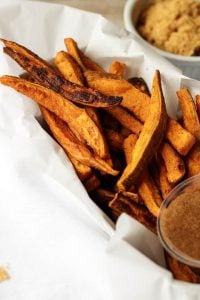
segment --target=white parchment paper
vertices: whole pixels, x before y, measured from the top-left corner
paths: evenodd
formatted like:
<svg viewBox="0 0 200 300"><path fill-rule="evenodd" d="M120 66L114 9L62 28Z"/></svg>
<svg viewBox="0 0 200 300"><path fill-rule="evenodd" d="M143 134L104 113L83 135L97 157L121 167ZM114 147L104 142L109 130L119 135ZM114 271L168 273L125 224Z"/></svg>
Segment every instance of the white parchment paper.
<svg viewBox="0 0 200 300"><path fill-rule="evenodd" d="M158 300L162 299L200 299L200 289L198 285L187 284L173 280L170 272L166 270L161 246L156 237L137 222L126 215L120 216L115 230L103 212L90 200L61 148L43 129L38 122L40 118L39 110L34 102L6 87L0 86L0 265L5 266L10 275L10 279L0 284L0 300L52 300L81 299L90 300L103 299L107 300L114 299ZM189 87L194 95L199 93L199 82L182 77L181 72L149 50L148 51L126 31L110 23L98 15L58 5L27 1L0 1L0 36L23 44L46 59L51 59L57 51L64 49L63 39L68 36L73 37L86 52L106 68L113 59L118 58L126 63L128 67L127 76L143 76L150 87L154 69L160 69L162 76L163 88L169 113L175 117L178 107L175 91L182 85ZM0 65L0 74L18 74L22 71L16 64L3 54L1 44Z"/></svg>

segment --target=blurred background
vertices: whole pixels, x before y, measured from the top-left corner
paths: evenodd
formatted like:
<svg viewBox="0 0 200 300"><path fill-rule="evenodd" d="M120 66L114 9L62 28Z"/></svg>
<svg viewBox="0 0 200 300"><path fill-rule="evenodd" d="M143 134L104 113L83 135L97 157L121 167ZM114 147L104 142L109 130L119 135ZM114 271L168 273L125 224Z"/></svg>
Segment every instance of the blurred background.
<svg viewBox="0 0 200 300"><path fill-rule="evenodd" d="M122 26L123 24L123 10L126 0L102 0L98 1L94 0L47 0L43 0L43 2L56 3L78 8L80 9L89 11L99 13L108 19ZM39 0L34 0L37 1Z"/></svg>

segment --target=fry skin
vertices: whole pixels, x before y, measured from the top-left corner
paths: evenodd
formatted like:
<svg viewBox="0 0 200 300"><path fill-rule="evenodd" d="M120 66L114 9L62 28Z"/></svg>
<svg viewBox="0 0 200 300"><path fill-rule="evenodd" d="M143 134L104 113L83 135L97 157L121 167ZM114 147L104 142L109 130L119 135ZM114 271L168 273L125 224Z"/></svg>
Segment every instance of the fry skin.
<svg viewBox="0 0 200 300"><path fill-rule="evenodd" d="M162 202L162 199L158 190L158 189L155 184L148 171L146 169L142 174L137 186L137 191L139 195L143 202L151 213L156 217L158 216L159 212L159 208ZM132 134L129 137L124 140L123 147L125 154L127 164L131 162L132 152L137 140L137 136Z"/></svg>
<svg viewBox="0 0 200 300"><path fill-rule="evenodd" d="M81 67L82 71L89 70L104 72L104 71L99 65L84 54L78 47L77 43L71 38L67 38L63 40L69 53L72 55L79 65Z"/></svg>
<svg viewBox="0 0 200 300"><path fill-rule="evenodd" d="M84 86L85 82L85 80L82 72L79 66L76 62L71 55L66 52L62 51L61 51L57 53L55 58L54 61L57 67L66 80L68 80L73 83L75 83L81 86Z"/></svg>
<svg viewBox="0 0 200 300"><path fill-rule="evenodd" d="M169 142L180 155L186 156L189 152L195 143L196 141L195 137L188 131L181 126L176 120L168 118L167 125L166 134L166 138Z"/></svg>
<svg viewBox="0 0 200 300"><path fill-rule="evenodd" d="M108 108L105 109L109 114L117 120L118 120L120 124L121 124L132 132L138 135L139 135L142 129L143 125L140 121L135 118L131 113L122 107L120 106L114 106L116 107L112 107L112 109Z"/></svg>
<svg viewBox="0 0 200 300"><path fill-rule="evenodd" d="M148 95L149 97L150 95L150 94L147 84L144 80L143 78L135 77L128 79L128 82L131 83L131 84L142 92Z"/></svg>
<svg viewBox="0 0 200 300"><path fill-rule="evenodd" d="M142 173L141 180L138 185L138 190L137 190L139 195L148 209L152 214L153 216L158 217L160 209L161 208L159 208L162 202L162 199L160 195L159 191L154 182L148 171L145 171Z"/></svg>
<svg viewBox="0 0 200 300"><path fill-rule="evenodd" d="M76 106L72 103L53 91L37 84L36 83L32 83L26 80L12 76L2 76L0 79L0 83L11 87L25 95L31 98L52 112L53 112L60 118L66 122L70 128L78 138L79 140L88 145L92 148L94 152L102 158L107 158L108 154L107 149L107 145L104 138L99 129L96 125L90 118L87 114L85 110Z"/></svg>
<svg viewBox="0 0 200 300"><path fill-rule="evenodd" d="M144 93L139 90L127 81L123 79L119 79L117 75L104 73L100 72L90 71L89 70L84 72L84 75L87 81L89 87L96 89L108 96L111 95L115 96L117 95L123 97L121 104L124 108L126 108L134 114L137 118L143 122L145 121L148 115L150 98Z"/></svg>
<svg viewBox="0 0 200 300"><path fill-rule="evenodd" d="M167 143L163 143L161 146L161 149L160 147L159 152L165 164L167 171L167 177L170 183L176 183L180 181L183 177L185 174L185 166L183 161L179 154Z"/></svg>
<svg viewBox="0 0 200 300"><path fill-rule="evenodd" d="M192 149L186 158L187 176L188 177L194 176L200 174L200 145L198 144L196 144Z"/></svg>
<svg viewBox="0 0 200 300"><path fill-rule="evenodd" d="M164 199L168 196L169 192L173 189L175 185L170 183L167 176L167 170L163 161L160 161L159 164L159 175L158 173L159 179L159 188L160 188L163 199Z"/></svg>
<svg viewBox="0 0 200 300"><path fill-rule="evenodd" d="M116 105L120 103L122 99L119 97L114 97L112 96L108 97L104 95L97 91L95 91L90 88L82 87L76 84L72 83L61 76L59 72L57 71L45 61L35 54L29 50L22 46L16 43L2 39L0 39L5 45L4 49L4 53L8 54L12 58L26 71L41 84L46 87L51 89L57 92L65 98L73 102L86 105L97 107L107 107L110 105Z"/></svg>
<svg viewBox="0 0 200 300"><path fill-rule="evenodd" d="M150 107L151 115L150 113L144 125L141 133L132 152L131 163L128 164L117 183L117 187L118 191L122 191L127 190L130 186L136 182L144 169L146 167L157 150L162 140L165 133L166 124L167 116L164 98L162 92L161 84L160 75L159 71L156 71L153 81L152 95Z"/></svg>
<svg viewBox="0 0 200 300"><path fill-rule="evenodd" d="M130 134L125 140L124 138L123 144L123 148L126 160L126 162L127 164L131 162L133 148L134 148L138 138L137 135L133 134Z"/></svg>
<svg viewBox="0 0 200 300"><path fill-rule="evenodd" d="M196 137L197 140L200 140L200 125L197 113L195 106L195 104L189 91L189 90L183 88L177 92L177 94L181 108L183 117L183 122L185 129L186 129L192 134Z"/></svg>
<svg viewBox="0 0 200 300"><path fill-rule="evenodd" d="M90 167L93 167L99 170L112 175L114 176L118 174L118 172L114 170L104 161L100 158L94 155L80 142L72 132L66 123L64 122L60 119L53 113L46 109L47 108L40 107L42 114L50 129L53 135L61 146L65 149L64 150L77 160L83 164L84 164Z"/></svg>
<svg viewBox="0 0 200 300"><path fill-rule="evenodd" d="M123 63L118 61L113 61L110 66L109 69L109 73L117 75L122 78L126 77L125 76L126 66L127 65Z"/></svg>

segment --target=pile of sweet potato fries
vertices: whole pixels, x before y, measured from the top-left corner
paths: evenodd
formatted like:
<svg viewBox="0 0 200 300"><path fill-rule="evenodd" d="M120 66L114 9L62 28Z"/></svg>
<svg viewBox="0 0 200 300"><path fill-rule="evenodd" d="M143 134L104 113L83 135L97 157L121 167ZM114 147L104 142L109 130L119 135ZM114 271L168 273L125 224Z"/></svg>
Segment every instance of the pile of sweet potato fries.
<svg viewBox="0 0 200 300"><path fill-rule="evenodd" d="M117 61L112 62L108 72L84 54L78 47L76 42L71 38L64 39L67 51L61 51L56 54L53 65L49 63L19 44L1 39L5 46L3 51L16 61L26 72L17 77L7 75L0 77L0 83L11 87L34 100L38 103L44 119L48 125L52 134L65 151L75 169L78 176L93 200L115 221L120 214L124 212L132 216L156 234L156 221L162 201L168 194L181 180L200 173L200 96L196 96L196 106L189 91L183 88L177 94L182 112L182 119L178 121L170 118L167 114L164 97L162 91L160 73L156 71L153 80L151 94L143 78L135 78L125 79L126 65ZM195 270L177 261L166 252L166 261L169 268L177 279L196 283L200 281L200 276Z"/></svg>

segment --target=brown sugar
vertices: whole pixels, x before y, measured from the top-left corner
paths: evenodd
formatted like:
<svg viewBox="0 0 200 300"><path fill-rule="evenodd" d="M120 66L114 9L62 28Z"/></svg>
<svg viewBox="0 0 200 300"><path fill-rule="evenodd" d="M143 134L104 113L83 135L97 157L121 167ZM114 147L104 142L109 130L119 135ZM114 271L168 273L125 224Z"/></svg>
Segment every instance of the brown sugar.
<svg viewBox="0 0 200 300"><path fill-rule="evenodd" d="M200 2L196 0L154 0L146 9L140 16L138 22L137 29L141 36L153 45L163 50L173 53L181 55L189 56L200 55Z"/></svg>
<svg viewBox="0 0 200 300"><path fill-rule="evenodd" d="M171 249L178 250L178 252L190 257L194 259L200 260L200 190L186 193L184 193L178 196L163 212L162 217L160 221L160 228L164 239Z"/></svg>

